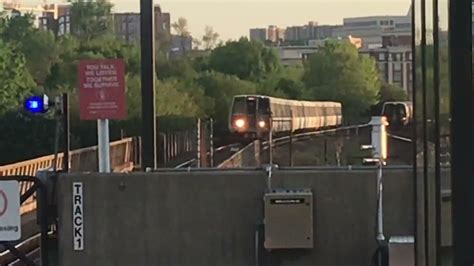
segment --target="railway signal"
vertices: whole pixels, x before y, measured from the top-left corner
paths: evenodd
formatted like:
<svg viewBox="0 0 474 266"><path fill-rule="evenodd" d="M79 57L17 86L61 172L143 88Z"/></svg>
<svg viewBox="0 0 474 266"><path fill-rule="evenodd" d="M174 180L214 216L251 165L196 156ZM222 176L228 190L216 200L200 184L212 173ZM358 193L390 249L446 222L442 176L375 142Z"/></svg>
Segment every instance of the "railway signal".
<svg viewBox="0 0 474 266"><path fill-rule="evenodd" d="M24 104L24 108L29 112L33 114L43 114L48 112L50 105L54 105L49 102L49 97L46 95L36 95L29 97L25 100Z"/></svg>
<svg viewBox="0 0 474 266"><path fill-rule="evenodd" d="M38 115L42 115L48 113L51 109L55 110L55 115L61 118L62 122L64 138L64 150L63 171L69 171L69 162L70 140L70 132L69 99L68 95L69 94L65 93L61 96L56 97L54 101L50 101L49 97L45 94L41 95L34 95L29 97L24 101L23 106L26 111L32 114ZM58 134L60 126L58 121L56 137L59 138Z"/></svg>

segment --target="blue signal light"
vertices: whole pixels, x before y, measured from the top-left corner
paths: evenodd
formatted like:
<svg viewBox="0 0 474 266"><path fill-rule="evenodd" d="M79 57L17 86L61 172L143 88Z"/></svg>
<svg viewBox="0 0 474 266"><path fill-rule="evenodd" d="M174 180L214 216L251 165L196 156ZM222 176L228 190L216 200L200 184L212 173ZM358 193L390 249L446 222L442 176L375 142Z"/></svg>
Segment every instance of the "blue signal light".
<svg viewBox="0 0 474 266"><path fill-rule="evenodd" d="M48 111L49 100L47 96L43 95L44 96L32 96L26 99L25 103L24 101L24 106L27 111L34 114L45 113Z"/></svg>

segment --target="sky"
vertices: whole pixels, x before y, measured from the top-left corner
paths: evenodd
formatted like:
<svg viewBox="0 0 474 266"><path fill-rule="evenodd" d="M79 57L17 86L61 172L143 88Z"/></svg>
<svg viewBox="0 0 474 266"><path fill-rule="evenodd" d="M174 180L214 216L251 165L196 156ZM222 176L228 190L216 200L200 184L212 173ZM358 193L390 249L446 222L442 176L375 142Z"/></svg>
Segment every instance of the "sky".
<svg viewBox="0 0 474 266"><path fill-rule="evenodd" d="M341 24L344 17L351 17L377 15L407 15L411 0L239 0L206 0L168 0L158 1L154 0L161 5L164 12L170 12L172 22L184 16L188 21L190 31L193 36L198 37L202 36L206 25L212 26L223 40L236 39L242 36L248 36L250 28L265 27L272 25L283 27L295 25L302 25L310 21L315 21L321 24ZM140 0L111 0L115 5L114 12L139 11ZM22 0L32 2L41 2L41 0ZM55 1L49 0L50 4Z"/></svg>

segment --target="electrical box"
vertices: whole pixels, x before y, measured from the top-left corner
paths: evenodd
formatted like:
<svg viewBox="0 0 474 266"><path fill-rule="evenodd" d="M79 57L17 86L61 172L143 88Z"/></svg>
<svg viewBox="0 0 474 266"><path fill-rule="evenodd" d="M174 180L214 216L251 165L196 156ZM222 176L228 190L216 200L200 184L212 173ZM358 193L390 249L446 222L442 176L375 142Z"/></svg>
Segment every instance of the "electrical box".
<svg viewBox="0 0 474 266"><path fill-rule="evenodd" d="M313 195L310 189L303 189L301 190L274 190L264 195L264 212L265 218L264 222L265 228L265 249L310 249L314 247L313 230Z"/></svg>
<svg viewBox="0 0 474 266"><path fill-rule="evenodd" d="M391 237L389 241L388 247L389 251L389 266L415 266L415 244L414 237L410 236L397 236L395 237Z"/></svg>

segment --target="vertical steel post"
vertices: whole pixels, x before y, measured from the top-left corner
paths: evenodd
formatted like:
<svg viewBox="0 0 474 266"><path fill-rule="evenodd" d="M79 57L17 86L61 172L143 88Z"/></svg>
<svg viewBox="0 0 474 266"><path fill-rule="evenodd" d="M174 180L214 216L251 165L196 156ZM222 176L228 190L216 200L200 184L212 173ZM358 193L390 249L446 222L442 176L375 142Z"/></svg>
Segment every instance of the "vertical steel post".
<svg viewBox="0 0 474 266"><path fill-rule="evenodd" d="M69 161L70 147L70 123L69 104L69 100L68 93L64 93L62 96L62 107L63 129L63 137L64 145L63 150L64 148L63 165L62 170L65 172L69 172L70 165Z"/></svg>
<svg viewBox="0 0 474 266"><path fill-rule="evenodd" d="M324 161L326 166L328 163L328 155L327 144L327 140L328 139L324 138Z"/></svg>
<svg viewBox="0 0 474 266"><path fill-rule="evenodd" d="M154 43L155 39L154 34L154 7L153 0L140 0L140 25L141 47L141 76L142 112L142 139L143 143L142 148L142 167L144 170L148 168L155 169L157 166L156 120L155 91L155 58Z"/></svg>
<svg viewBox="0 0 474 266"><path fill-rule="evenodd" d="M474 234L474 173L472 157L474 153L473 144L474 129L472 119L468 116L473 113L474 103L473 99L472 66L472 12L472 0L461 0L457 1L451 0L449 8L449 30L450 63L451 69L450 73L451 91L451 106L452 162L452 182L453 242L454 266L472 266L474 262L473 244Z"/></svg>
<svg viewBox="0 0 474 266"><path fill-rule="evenodd" d="M214 125L213 127L214 122L212 118L210 118L210 167L214 167Z"/></svg>
<svg viewBox="0 0 474 266"><path fill-rule="evenodd" d="M39 208L40 214L40 234L41 232L40 239L40 246L41 266L49 266L48 247L48 232L49 234L48 225L48 209L49 209L47 197L47 187L45 183L41 183L38 190L39 202L40 210ZM37 181L40 182L42 181Z"/></svg>
<svg viewBox="0 0 474 266"><path fill-rule="evenodd" d="M197 123L197 168L200 168L201 166L201 120L202 119L198 118Z"/></svg>
<svg viewBox="0 0 474 266"><path fill-rule="evenodd" d="M109 120L107 119L101 119L97 121L98 143L98 150L99 172L101 173L110 173L110 150L109 127Z"/></svg>
<svg viewBox="0 0 474 266"><path fill-rule="evenodd" d="M293 153L293 121L293 115L291 110L290 112L291 117L290 124L291 122L290 131L289 153L289 166L292 167L294 166Z"/></svg>
<svg viewBox="0 0 474 266"><path fill-rule="evenodd" d="M272 168L273 162L273 118L270 118L269 136L269 163Z"/></svg>

